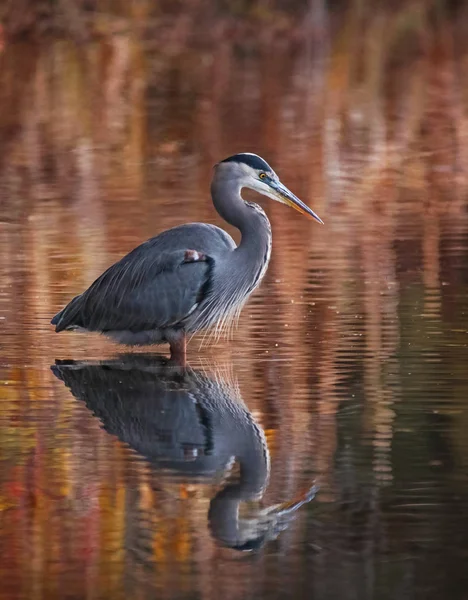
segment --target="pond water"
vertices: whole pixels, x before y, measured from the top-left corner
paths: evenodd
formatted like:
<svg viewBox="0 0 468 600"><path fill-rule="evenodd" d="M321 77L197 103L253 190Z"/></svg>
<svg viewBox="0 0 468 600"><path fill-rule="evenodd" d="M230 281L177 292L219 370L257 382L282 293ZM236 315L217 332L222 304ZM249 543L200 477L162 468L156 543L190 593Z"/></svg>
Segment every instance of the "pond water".
<svg viewBox="0 0 468 600"><path fill-rule="evenodd" d="M218 38L219 50L174 51L164 58L123 30L82 50L64 39L33 47L23 44L5 46L2 55L0 195L0 555L1 599L157 598L242 599L466 598L468 546L468 373L468 224L465 173L448 113L436 111L448 100L424 87L429 72L409 66L397 97L351 87L343 107L344 88L332 76L342 68L275 45L271 52L244 53ZM190 342L186 371L166 364L166 347L131 352L95 335L55 334L49 319L109 265L140 242L168 227L195 220L214 222L240 237L216 215L208 195L212 164L239 150L257 152L269 160L286 184L324 218L321 227L285 207L260 199L273 224L273 253L266 279L245 307L233 338L210 345L197 336ZM418 93L423 95L426 109L419 114Z"/></svg>

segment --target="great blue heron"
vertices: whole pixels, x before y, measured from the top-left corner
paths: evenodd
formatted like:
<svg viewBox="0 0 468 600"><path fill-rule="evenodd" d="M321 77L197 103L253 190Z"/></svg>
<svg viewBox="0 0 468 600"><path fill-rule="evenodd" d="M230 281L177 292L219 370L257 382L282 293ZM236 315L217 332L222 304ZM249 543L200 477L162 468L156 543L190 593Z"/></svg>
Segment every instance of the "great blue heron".
<svg viewBox="0 0 468 600"><path fill-rule="evenodd" d="M138 345L169 343L172 358L185 361L186 335L214 325L220 329L239 314L247 298L258 285L266 272L271 252L271 228L267 216L261 207L242 198L241 191L244 186L292 207L322 223L318 216L280 182L278 176L261 157L250 153L241 153L231 156L216 165L211 186L212 200L217 211L223 219L240 230L242 237L239 247L226 232L214 225L202 223L185 224L163 232L140 245L109 268L84 292L75 298L51 320L57 332L64 330L80 330L100 332L123 344Z"/></svg>
<svg viewBox="0 0 468 600"><path fill-rule="evenodd" d="M230 475L229 479L211 500L208 515L209 527L214 538L223 545L239 550L255 550L278 536L290 523L297 510L304 504L312 500L317 490L315 485L285 503L254 507L247 516L239 517L240 504L261 500L269 481L270 459L268 447L264 433L242 400L235 382L231 384L219 370L212 376L187 368L174 368L168 361L159 357L132 354L101 362L81 361L59 361L51 367L56 376L62 380L76 398L82 401L99 419L107 432L117 437L147 460L152 468L155 482L164 483L164 473L169 482L211 484ZM238 478L234 478L231 473L236 462L239 466Z"/></svg>

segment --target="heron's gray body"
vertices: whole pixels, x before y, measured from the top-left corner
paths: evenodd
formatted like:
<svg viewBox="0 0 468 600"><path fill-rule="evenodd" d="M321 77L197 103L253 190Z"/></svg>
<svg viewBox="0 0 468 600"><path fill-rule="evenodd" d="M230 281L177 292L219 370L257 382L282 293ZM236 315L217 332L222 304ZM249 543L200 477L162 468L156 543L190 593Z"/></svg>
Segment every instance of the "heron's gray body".
<svg viewBox="0 0 468 600"><path fill-rule="evenodd" d="M235 278L236 266L245 264L244 252L225 231L216 226L202 223L182 225L166 231L140 245L108 269L82 294L73 299L66 308L54 317L57 331L72 329L101 332L123 344L136 345L157 344L171 341L181 328L187 334L230 320L260 282L266 270L270 254L271 242L265 237L261 259L240 278ZM192 249L203 254L205 259L187 263L184 258L187 251ZM255 208L265 216L259 206Z"/></svg>
<svg viewBox="0 0 468 600"><path fill-rule="evenodd" d="M262 207L241 198L242 187L248 187L281 202L288 204L320 221L319 217L281 184L277 176L263 159L253 154L243 153L229 158L217 165L211 187L213 204L223 219L241 231L242 239L238 247L226 232L214 225L195 223L179 226L164 232L140 245L108 269L83 293L75 298L51 320L58 332L68 329L101 332L124 344L141 345L169 342L172 354L185 356L185 335L214 326L220 330L238 316L246 300L265 275L271 252L271 226Z"/></svg>

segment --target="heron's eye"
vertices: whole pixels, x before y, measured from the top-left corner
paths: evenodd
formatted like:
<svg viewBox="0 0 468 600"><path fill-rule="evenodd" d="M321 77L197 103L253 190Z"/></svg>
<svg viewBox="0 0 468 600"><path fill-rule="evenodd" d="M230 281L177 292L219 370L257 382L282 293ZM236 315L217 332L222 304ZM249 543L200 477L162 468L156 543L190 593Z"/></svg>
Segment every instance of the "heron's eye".
<svg viewBox="0 0 468 600"><path fill-rule="evenodd" d="M266 177L266 173L262 172L259 174L259 178L261 179L265 179Z"/></svg>

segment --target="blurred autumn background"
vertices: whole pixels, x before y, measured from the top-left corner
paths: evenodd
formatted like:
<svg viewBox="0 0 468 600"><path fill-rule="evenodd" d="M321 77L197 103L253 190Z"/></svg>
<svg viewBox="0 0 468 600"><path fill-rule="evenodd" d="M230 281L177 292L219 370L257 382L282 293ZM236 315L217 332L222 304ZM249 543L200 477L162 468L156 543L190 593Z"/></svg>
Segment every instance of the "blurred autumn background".
<svg viewBox="0 0 468 600"><path fill-rule="evenodd" d="M123 598L318 598L465 598L468 500L466 425L468 305L468 3L463 1L283 0L1 0L0 9L0 599ZM206 524L209 501L221 483L181 481L155 471L125 444L101 429L99 420L54 377L49 367L57 359L100 359L115 355L120 349L97 336L55 335L49 324L51 316L114 261L145 239L181 222L208 221L225 227L211 205L208 188L213 164L236 151L257 152L272 164L284 182L325 220L324 228L303 220L283 206L264 203L273 227L273 255L265 281L243 312L235 338L212 348L191 343L188 362L214 379L227 378L265 432L271 459L271 482L261 503L266 506L292 498L317 478L322 486L316 500L301 509L292 525L260 553L243 555L217 545Z"/></svg>

